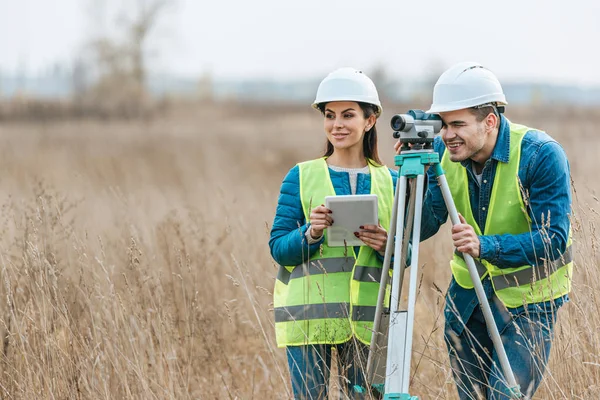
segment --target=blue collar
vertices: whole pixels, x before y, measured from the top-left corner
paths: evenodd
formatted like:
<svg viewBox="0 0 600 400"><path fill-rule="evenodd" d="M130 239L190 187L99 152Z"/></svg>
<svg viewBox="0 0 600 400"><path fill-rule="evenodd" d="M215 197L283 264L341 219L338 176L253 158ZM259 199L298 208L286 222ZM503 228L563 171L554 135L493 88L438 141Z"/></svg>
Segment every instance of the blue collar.
<svg viewBox="0 0 600 400"><path fill-rule="evenodd" d="M496 143L491 158L496 160L500 162L509 163L510 145L510 124L508 119L501 114L500 117L500 123L498 135Z"/></svg>
<svg viewBox="0 0 600 400"><path fill-rule="evenodd" d="M500 117L500 123L499 130L496 142L494 149L490 158L500 162L509 163L510 145L510 127L509 120L501 114ZM460 162L466 168L471 165L471 161L472 160L468 159Z"/></svg>

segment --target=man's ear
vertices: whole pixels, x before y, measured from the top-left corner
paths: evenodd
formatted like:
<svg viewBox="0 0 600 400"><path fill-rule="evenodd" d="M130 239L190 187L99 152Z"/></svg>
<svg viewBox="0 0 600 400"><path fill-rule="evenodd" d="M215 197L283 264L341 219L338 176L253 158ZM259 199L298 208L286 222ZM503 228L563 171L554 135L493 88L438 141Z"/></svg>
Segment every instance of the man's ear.
<svg viewBox="0 0 600 400"><path fill-rule="evenodd" d="M490 131L494 129L498 126L498 116L494 113L489 113L485 120L486 130Z"/></svg>

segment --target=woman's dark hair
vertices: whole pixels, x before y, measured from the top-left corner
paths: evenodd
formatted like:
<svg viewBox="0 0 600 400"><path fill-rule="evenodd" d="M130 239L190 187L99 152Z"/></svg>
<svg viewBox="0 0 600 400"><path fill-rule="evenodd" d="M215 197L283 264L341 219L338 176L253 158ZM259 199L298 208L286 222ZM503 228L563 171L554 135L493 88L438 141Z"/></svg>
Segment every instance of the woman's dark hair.
<svg viewBox="0 0 600 400"><path fill-rule="evenodd" d="M368 161L369 162L373 161L379 166L383 164L378 155L376 123L369 129L371 130L366 131L363 137L363 152ZM372 115L376 114L377 108L371 104L361 102L357 102L362 110L365 119L370 117ZM327 157L332 155L334 151L334 148L331 142L327 139L325 154L322 156ZM326 103L318 103L318 108L324 115Z"/></svg>

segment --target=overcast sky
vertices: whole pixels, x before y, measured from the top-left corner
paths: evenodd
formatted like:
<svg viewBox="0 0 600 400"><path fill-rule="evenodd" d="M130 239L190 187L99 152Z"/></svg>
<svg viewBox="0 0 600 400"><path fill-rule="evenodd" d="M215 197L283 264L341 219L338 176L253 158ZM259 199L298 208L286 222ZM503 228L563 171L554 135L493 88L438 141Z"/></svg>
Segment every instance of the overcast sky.
<svg viewBox="0 0 600 400"><path fill-rule="evenodd" d="M466 60L477 60L495 72L503 80L532 80L559 83L600 85L600 3L596 0L504 0L500 1L454 0L422 0L416 1L384 0L254 0L250 1L212 0L178 0L163 16L150 41L154 71L196 76L208 71L218 78L293 78L320 77L339 66L353 66L369 72L376 65L384 65L389 73L397 78L418 76ZM94 34L114 26L115 17L108 11L111 3L117 6L132 0L0 0L0 71L13 72L21 68L34 73L56 62L69 63L81 50L82 44Z"/></svg>

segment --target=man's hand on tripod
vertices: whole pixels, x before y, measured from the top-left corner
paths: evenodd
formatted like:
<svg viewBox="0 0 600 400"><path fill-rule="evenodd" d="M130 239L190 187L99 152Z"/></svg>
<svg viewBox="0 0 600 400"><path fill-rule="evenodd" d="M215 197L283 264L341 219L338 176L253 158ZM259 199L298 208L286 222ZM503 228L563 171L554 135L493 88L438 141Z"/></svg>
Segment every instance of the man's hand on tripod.
<svg viewBox="0 0 600 400"><path fill-rule="evenodd" d="M383 255L385 251L387 240L387 231L380 225L365 225L360 227L360 231L354 232L355 236L368 246L372 248L376 251Z"/></svg>
<svg viewBox="0 0 600 400"><path fill-rule="evenodd" d="M463 216L459 213L459 217L460 223L452 226L452 234L453 244L459 252L469 254L474 258L478 258L480 254L480 242L478 237L474 230L474 228L467 223Z"/></svg>

